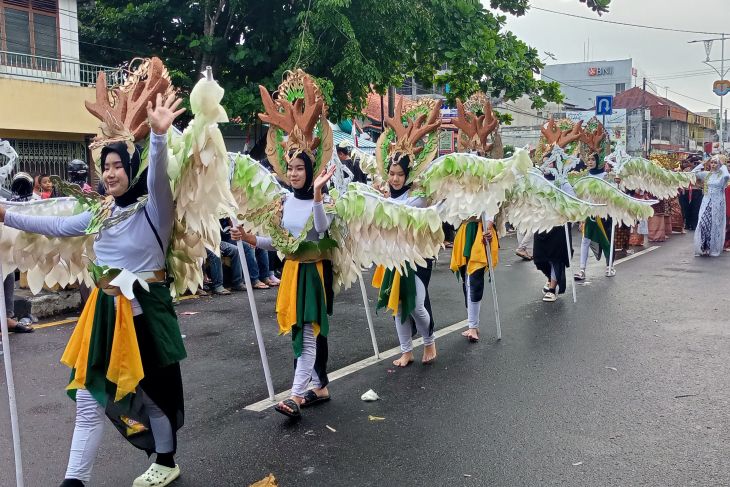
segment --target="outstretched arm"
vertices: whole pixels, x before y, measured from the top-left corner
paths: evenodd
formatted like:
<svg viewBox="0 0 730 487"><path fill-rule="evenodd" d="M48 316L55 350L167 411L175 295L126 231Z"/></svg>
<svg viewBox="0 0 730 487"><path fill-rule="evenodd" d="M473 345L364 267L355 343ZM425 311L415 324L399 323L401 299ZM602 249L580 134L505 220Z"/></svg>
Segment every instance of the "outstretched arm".
<svg viewBox="0 0 730 487"><path fill-rule="evenodd" d="M68 237L83 236L91 218L91 213L85 212L72 216L51 216L29 215L7 211L7 208L0 206L0 222L4 222L5 225L25 232L41 234L52 237Z"/></svg>

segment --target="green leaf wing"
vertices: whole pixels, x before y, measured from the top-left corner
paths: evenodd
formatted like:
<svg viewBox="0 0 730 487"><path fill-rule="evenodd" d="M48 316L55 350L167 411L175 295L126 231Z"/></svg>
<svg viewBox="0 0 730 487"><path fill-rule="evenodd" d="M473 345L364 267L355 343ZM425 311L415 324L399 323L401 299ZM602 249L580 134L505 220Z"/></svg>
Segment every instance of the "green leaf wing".
<svg viewBox="0 0 730 487"><path fill-rule="evenodd" d="M485 213L492 216L496 215L501 205L507 198L508 190L514 186L518 176L529 170L533 165L526 150L517 150L513 156L505 159L489 159L466 153L454 153L435 159L421 177L418 183L426 195L434 202L441 202L439 206L442 220L457 225L472 217L480 216Z"/></svg>
<svg viewBox="0 0 730 487"><path fill-rule="evenodd" d="M597 210L596 216L603 218L610 217L614 220L626 225L633 225L638 220L646 219L652 216L654 212L651 206L658 201L636 199L624 193L616 186L600 178L593 176L585 176L575 182L574 187L577 197L594 203L606 205Z"/></svg>

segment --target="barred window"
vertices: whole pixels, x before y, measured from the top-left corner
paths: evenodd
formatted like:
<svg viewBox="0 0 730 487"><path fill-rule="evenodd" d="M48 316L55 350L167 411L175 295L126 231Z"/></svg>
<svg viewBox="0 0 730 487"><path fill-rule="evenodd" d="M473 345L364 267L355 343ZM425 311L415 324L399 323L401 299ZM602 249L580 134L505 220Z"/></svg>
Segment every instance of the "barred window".
<svg viewBox="0 0 730 487"><path fill-rule="evenodd" d="M13 175L17 172L26 172L34 176L40 174L56 175L67 180L67 163L74 159L78 159L88 163L86 149L83 143L79 142L15 139L14 139L6 139L18 154L18 160ZM4 184L9 187L11 176ZM1 160L0 164L7 161Z"/></svg>
<svg viewBox="0 0 730 487"><path fill-rule="evenodd" d="M0 52L0 63L11 66L54 71L58 69L58 64L55 60L59 58L60 31L58 17L58 0L0 0ZM44 60L38 58L50 58Z"/></svg>

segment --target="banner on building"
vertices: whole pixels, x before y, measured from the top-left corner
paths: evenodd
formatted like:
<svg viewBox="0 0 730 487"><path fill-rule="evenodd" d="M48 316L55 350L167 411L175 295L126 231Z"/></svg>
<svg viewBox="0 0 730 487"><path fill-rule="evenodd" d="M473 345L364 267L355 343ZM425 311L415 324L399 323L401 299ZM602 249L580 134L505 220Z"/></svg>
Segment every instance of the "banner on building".
<svg viewBox="0 0 730 487"><path fill-rule="evenodd" d="M612 142L621 141L626 147L627 139L627 117L625 109L614 109L612 115L605 115L605 128L609 137ZM565 117L576 123L582 119L585 127L590 120L596 115L592 112L586 111L567 111ZM603 117L596 117L602 122Z"/></svg>

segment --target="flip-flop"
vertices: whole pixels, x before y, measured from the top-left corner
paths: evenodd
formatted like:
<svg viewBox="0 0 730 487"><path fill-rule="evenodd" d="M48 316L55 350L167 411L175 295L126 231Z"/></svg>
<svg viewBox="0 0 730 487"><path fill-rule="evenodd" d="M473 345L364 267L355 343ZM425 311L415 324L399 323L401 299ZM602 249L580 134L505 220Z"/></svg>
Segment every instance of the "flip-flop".
<svg viewBox="0 0 730 487"><path fill-rule="evenodd" d="M319 396L312 390L307 390L303 396L304 401L301 405L302 408L310 407L318 403L325 402L330 400L330 395L323 396Z"/></svg>
<svg viewBox="0 0 730 487"><path fill-rule="evenodd" d="M280 413L291 418L297 419L301 418L301 413L299 405L295 401L291 399L285 399L274 407L275 410ZM290 411L283 408L282 405L287 407L292 410Z"/></svg>

